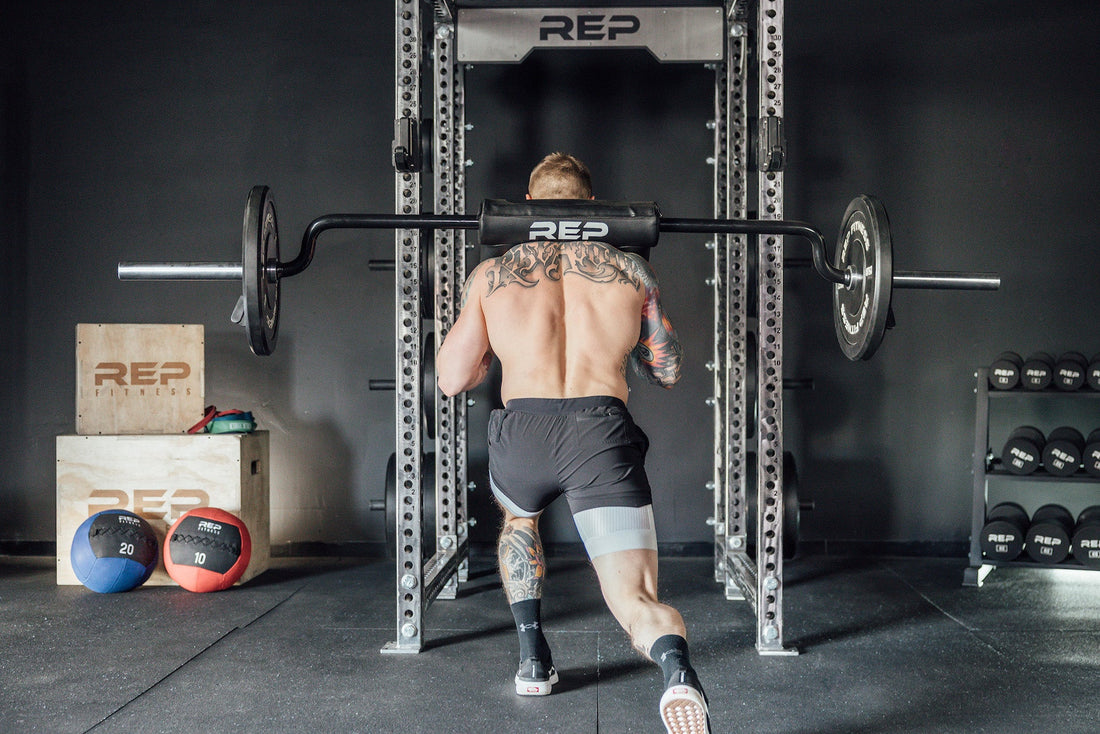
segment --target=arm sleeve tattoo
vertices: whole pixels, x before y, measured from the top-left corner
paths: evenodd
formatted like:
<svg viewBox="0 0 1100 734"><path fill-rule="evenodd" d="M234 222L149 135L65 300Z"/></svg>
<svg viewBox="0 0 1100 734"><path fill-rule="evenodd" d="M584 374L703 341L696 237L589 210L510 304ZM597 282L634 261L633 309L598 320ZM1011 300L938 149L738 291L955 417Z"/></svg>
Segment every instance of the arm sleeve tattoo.
<svg viewBox="0 0 1100 734"><path fill-rule="evenodd" d="M683 354L682 347L669 318L661 306L659 288L655 274L647 264L643 264L641 275L646 295L642 310L640 336L633 353L644 368L643 374L651 383L664 387L670 387L679 380Z"/></svg>

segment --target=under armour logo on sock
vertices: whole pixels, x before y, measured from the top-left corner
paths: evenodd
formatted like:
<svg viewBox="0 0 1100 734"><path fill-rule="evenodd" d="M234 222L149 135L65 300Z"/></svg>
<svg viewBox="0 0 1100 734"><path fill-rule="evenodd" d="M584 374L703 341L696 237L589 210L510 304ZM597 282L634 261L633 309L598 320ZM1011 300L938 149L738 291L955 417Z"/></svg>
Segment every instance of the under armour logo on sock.
<svg viewBox="0 0 1100 734"><path fill-rule="evenodd" d="M662 653L659 663L664 663L669 655L674 653L679 654L677 650L668 650Z"/></svg>
<svg viewBox="0 0 1100 734"><path fill-rule="evenodd" d="M521 632L524 632L532 630L539 629L539 622L534 622L529 624L519 624L517 629Z"/></svg>

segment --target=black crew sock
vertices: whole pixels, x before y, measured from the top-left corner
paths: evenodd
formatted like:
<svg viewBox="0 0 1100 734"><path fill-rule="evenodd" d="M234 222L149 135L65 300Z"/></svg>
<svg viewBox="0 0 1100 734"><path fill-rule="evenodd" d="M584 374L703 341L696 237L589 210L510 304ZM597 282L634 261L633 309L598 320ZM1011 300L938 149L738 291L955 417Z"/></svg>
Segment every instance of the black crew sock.
<svg viewBox="0 0 1100 734"><path fill-rule="evenodd" d="M682 636L669 634L662 636L655 641L649 652L650 658L661 667L664 677L666 690L672 684L683 684L691 686L702 692L702 688L700 684L696 673L690 663L687 642Z"/></svg>
<svg viewBox="0 0 1100 734"><path fill-rule="evenodd" d="M520 661L533 657L538 659L547 666L553 665L550 649L541 628L541 599L530 599L514 603L510 605L516 625L520 644Z"/></svg>

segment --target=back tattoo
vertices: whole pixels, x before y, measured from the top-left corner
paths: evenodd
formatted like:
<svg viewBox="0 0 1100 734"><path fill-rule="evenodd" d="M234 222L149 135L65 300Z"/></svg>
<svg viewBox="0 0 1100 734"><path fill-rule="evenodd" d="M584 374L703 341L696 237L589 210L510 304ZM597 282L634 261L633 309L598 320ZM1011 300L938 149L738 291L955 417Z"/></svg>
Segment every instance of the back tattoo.
<svg viewBox="0 0 1100 734"><path fill-rule="evenodd" d="M561 280L564 274L578 275L591 281L600 283L615 282L632 286L636 291L645 287L643 271L635 259L610 246L589 242L570 243L568 248L546 244L526 243L513 247L505 254L487 266L485 273L488 287L486 298L501 289L514 284L526 288L535 286L544 278L553 281Z"/></svg>

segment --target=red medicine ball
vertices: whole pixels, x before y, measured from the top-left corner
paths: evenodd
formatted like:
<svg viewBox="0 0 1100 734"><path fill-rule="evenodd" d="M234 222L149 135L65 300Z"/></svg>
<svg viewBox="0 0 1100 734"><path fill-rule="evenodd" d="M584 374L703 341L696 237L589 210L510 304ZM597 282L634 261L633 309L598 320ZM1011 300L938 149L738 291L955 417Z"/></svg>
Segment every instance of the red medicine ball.
<svg viewBox="0 0 1100 734"><path fill-rule="evenodd" d="M180 586L194 592L207 592L227 589L242 577L249 563L251 552L251 539L246 525L231 513L215 508L197 508L182 515L172 526L168 532L163 554L166 571Z"/></svg>

